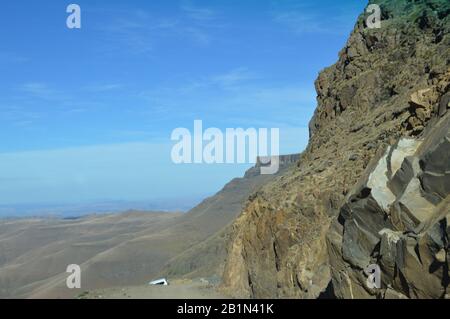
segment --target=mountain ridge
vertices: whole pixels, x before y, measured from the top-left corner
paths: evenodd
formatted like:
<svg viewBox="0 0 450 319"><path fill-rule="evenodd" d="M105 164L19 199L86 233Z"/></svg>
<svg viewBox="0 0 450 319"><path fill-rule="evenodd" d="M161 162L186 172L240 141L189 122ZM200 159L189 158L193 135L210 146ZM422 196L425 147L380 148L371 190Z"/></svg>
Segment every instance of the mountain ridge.
<svg viewBox="0 0 450 319"><path fill-rule="evenodd" d="M233 225L224 274L223 290L237 297L250 298L317 298L341 283L336 278L337 273L330 266L330 252L327 245L327 236L353 187L361 178L373 159L384 149L395 144L403 137L419 138L446 113L448 106L450 44L449 33L449 1L400 1L379 0L368 3L380 5L382 12L382 28L370 30L366 25L366 12L360 16L345 46L341 51L337 62L320 73L316 83L318 105L310 125L310 139L306 150L302 153L296 169L262 187L247 205ZM333 259L343 260L338 246Z"/></svg>

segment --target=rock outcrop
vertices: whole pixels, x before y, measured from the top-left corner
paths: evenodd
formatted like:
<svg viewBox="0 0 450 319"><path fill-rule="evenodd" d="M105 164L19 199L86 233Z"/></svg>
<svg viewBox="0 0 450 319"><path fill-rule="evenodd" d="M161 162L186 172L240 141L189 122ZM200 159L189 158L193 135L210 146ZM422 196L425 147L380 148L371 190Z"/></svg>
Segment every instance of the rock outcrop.
<svg viewBox="0 0 450 319"><path fill-rule="evenodd" d="M445 0L378 0L369 2L381 5L383 19L381 29L369 29L365 23L367 15L361 15L337 63L321 72L316 82L318 106L310 125L310 141L296 168L288 170L253 194L233 226L223 278L223 289L236 297L285 297L311 298L335 296L344 298L359 297L428 297L443 296L448 278L447 238L442 237L448 200L448 172L440 163L449 163L449 154L441 150L434 152L435 148L445 148L445 123L449 113L450 61L450 3ZM383 272L383 291L375 293L364 288L365 278L361 269L378 260ZM429 276L421 275L424 269Z"/></svg>
<svg viewBox="0 0 450 319"><path fill-rule="evenodd" d="M333 286L335 295L340 298L437 298L448 297L450 250L449 240L450 230L450 115L449 113L430 128L422 139L401 138L394 146L389 146L375 158L360 181L350 193L328 235L328 243ZM381 268L380 287L372 287L368 285L365 270L370 265L377 265Z"/></svg>

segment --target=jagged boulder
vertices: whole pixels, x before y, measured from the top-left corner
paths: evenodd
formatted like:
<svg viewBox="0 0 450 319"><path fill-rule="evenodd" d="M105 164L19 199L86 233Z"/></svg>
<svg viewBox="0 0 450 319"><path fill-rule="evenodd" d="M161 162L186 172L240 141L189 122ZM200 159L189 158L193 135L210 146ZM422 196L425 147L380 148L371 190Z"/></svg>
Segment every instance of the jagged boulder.
<svg viewBox="0 0 450 319"><path fill-rule="evenodd" d="M449 266L450 236L448 223L450 214L450 113L432 125L421 139L404 138L394 145L386 149L369 167L359 183L349 195L334 226L328 236L328 241L333 287L338 298L392 298L396 297L423 298L441 298L446 296L450 282ZM382 287L374 289L367 285L364 269L371 264L376 264L380 267ZM357 296L352 290L356 286Z"/></svg>

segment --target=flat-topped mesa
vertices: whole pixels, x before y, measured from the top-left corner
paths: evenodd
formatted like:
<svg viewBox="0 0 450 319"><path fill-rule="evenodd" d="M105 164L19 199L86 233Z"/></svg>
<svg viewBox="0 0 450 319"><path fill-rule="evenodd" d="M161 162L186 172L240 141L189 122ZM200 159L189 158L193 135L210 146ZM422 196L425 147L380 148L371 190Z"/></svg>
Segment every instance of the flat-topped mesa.
<svg viewBox="0 0 450 319"><path fill-rule="evenodd" d="M285 166L293 164L299 161L300 157L300 154L289 154L287 155L278 155L280 167L281 166ZM270 157L266 156L258 156L256 162L256 167L264 166L266 163L270 163Z"/></svg>
<svg viewBox="0 0 450 319"><path fill-rule="evenodd" d="M261 167L263 166L267 166L271 164L270 161L269 157L259 156L258 156L256 160L256 164L248 170L246 172L244 177L249 177L259 175L261 174ZM300 154L290 154L286 155L280 155L278 156L279 160L279 168L278 173L286 168L296 164L300 159Z"/></svg>

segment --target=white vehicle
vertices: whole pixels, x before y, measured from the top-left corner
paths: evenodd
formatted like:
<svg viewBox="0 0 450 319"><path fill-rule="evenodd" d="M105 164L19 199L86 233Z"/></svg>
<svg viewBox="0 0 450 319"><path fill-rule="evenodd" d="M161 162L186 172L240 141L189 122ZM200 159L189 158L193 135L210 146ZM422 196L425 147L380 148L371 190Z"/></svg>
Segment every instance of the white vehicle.
<svg viewBox="0 0 450 319"><path fill-rule="evenodd" d="M162 285L166 286L170 284L168 282L165 278L161 278L163 279L160 279L149 282L149 285Z"/></svg>

